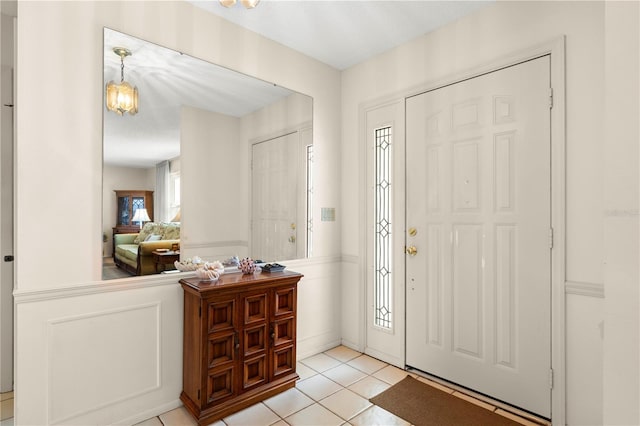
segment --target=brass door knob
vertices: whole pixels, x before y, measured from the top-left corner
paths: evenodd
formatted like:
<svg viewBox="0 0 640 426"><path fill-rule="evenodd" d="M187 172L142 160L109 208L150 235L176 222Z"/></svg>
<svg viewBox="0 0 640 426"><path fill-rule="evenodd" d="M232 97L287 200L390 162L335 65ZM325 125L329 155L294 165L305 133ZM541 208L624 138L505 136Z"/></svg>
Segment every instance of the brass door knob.
<svg viewBox="0 0 640 426"><path fill-rule="evenodd" d="M406 255L407 254L414 256L417 254L417 249L414 245L405 248Z"/></svg>

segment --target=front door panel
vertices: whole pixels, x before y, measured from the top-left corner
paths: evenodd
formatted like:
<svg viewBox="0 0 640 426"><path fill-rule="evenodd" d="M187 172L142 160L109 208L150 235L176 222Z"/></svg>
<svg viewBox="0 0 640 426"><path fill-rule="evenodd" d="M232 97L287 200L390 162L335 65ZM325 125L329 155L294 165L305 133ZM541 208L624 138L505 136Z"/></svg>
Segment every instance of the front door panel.
<svg viewBox="0 0 640 426"><path fill-rule="evenodd" d="M406 99L407 101L406 226L416 230L406 236L407 246L416 246L416 254L406 257L407 313L407 365L411 366L543 416L550 417L551 390L549 385L551 308L550 185L550 111L549 107L550 59L546 56Z"/></svg>

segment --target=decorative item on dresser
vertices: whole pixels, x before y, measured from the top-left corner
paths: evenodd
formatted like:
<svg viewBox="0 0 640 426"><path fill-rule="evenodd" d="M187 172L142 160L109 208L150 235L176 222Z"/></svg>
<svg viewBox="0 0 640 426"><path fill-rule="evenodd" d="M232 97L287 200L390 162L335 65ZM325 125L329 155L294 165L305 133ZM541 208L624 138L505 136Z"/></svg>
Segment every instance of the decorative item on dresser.
<svg viewBox="0 0 640 426"><path fill-rule="evenodd" d="M303 275L287 271L278 273L245 275L240 273L224 274L214 283L193 278L180 280L184 292L183 391L180 398L188 410L201 425L206 425L292 387L298 378L296 371L296 320L297 284Z"/></svg>

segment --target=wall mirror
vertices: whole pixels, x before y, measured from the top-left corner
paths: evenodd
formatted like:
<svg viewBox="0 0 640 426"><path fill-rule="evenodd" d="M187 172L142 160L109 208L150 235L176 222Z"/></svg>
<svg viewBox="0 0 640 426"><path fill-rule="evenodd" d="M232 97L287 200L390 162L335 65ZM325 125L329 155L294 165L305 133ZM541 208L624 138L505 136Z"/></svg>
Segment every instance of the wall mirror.
<svg viewBox="0 0 640 426"><path fill-rule="evenodd" d="M311 256L313 243L313 187L312 98L290 90L125 34L104 28L103 179L103 279L170 272L175 259L223 260L233 256L250 257L268 262L278 262ZM138 90L137 114L117 113L107 108L107 97L114 99L127 94L106 91L108 82L121 83L122 79ZM123 55L120 48L126 48L130 55Z"/></svg>

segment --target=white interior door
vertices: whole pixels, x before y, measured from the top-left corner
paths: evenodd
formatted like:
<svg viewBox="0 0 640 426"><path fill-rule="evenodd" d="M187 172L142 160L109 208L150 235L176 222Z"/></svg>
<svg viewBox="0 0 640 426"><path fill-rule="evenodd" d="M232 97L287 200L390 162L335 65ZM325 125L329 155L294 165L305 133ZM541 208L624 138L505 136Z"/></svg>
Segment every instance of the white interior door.
<svg viewBox="0 0 640 426"><path fill-rule="evenodd" d="M551 205L550 102L550 58L545 56L407 99L407 228L415 228L415 235L407 234L407 246L415 246L417 253L406 257L407 283L407 326L406 361L408 365L550 419L551 317Z"/></svg>
<svg viewBox="0 0 640 426"><path fill-rule="evenodd" d="M298 152L299 144L299 138L298 131L290 134L252 145L252 212L251 253L254 258L268 262L279 260L293 259L297 257L297 237L298 217L297 213L298 177L298 168L301 164ZM307 223L300 224L304 229Z"/></svg>

